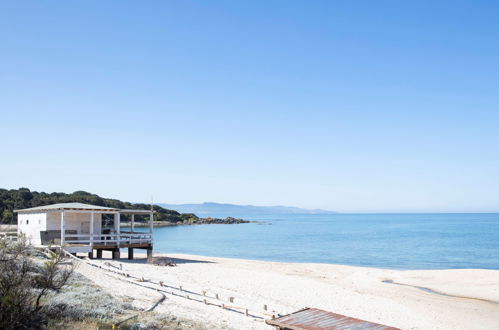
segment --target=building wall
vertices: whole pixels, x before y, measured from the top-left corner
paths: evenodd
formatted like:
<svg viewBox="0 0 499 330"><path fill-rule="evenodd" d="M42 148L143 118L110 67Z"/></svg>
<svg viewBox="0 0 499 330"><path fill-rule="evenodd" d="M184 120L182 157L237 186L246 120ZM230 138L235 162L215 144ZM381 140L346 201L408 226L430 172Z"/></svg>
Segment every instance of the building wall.
<svg viewBox="0 0 499 330"><path fill-rule="evenodd" d="M42 245L40 232L53 230L57 231L61 231L61 211L56 212L36 213L18 213L18 233L24 233L33 245ZM79 213L65 212L64 218L65 226L65 230L75 230L79 234L90 234L90 213ZM102 215L99 213L94 213L94 234L101 234L101 225Z"/></svg>
<svg viewBox="0 0 499 330"><path fill-rule="evenodd" d="M91 213L81 213L65 212L64 216L65 230L76 230L78 234L85 234L90 232L90 221ZM49 212L47 219L47 230L61 230L61 212ZM102 215L99 213L94 213L94 233L97 234L101 233L101 223Z"/></svg>
<svg viewBox="0 0 499 330"><path fill-rule="evenodd" d="M45 231L47 223L47 213L18 213L18 234L24 234L30 240L32 244L37 245L41 245L40 231Z"/></svg>

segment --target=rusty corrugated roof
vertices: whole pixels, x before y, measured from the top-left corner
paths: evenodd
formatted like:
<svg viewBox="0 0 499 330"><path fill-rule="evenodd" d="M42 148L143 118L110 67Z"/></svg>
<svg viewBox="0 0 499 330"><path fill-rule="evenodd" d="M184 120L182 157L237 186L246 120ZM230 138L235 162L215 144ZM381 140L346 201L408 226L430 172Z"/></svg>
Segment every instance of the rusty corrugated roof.
<svg viewBox="0 0 499 330"><path fill-rule="evenodd" d="M328 330L332 329L379 330L400 330L397 328L391 327L358 319L318 309L314 308L307 308L275 319L267 320L267 324L286 329L299 330Z"/></svg>

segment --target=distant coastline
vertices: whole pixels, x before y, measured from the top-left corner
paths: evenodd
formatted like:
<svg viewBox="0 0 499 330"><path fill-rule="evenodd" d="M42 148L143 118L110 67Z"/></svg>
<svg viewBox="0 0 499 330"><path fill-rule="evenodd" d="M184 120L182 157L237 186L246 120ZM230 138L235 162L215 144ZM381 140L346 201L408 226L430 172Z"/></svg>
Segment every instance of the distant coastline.
<svg viewBox="0 0 499 330"><path fill-rule="evenodd" d="M336 214L339 212L319 209L309 209L286 206L265 206L241 205L224 203L204 202L206 203L178 204L174 204L158 203L157 205L166 208L175 210L182 213L193 213L202 216L222 217L223 218L231 216L234 217L240 217L270 215L310 214Z"/></svg>

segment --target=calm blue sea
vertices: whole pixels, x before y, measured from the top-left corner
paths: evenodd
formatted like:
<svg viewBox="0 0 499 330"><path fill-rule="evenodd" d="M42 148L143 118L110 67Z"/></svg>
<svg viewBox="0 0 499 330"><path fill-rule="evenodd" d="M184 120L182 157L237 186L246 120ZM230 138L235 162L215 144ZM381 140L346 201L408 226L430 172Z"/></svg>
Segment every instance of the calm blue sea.
<svg viewBox="0 0 499 330"><path fill-rule="evenodd" d="M332 215L309 215L263 216L251 219L264 221L257 223L230 225L200 225L157 228L154 235L156 251L167 253L181 253L223 257L290 262L330 263L361 266L402 269L431 269L476 268L499 269L499 214L336 214Z"/></svg>

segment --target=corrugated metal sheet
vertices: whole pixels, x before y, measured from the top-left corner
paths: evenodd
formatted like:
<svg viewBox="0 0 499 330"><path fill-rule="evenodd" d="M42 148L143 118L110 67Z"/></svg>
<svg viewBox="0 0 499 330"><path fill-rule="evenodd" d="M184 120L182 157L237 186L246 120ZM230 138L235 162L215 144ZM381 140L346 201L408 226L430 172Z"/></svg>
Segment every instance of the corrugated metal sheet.
<svg viewBox="0 0 499 330"><path fill-rule="evenodd" d="M318 309L314 308L307 308L275 319L267 320L266 323L283 329L302 330L325 330L330 329L381 330L398 330L398 328L391 327L358 319Z"/></svg>

